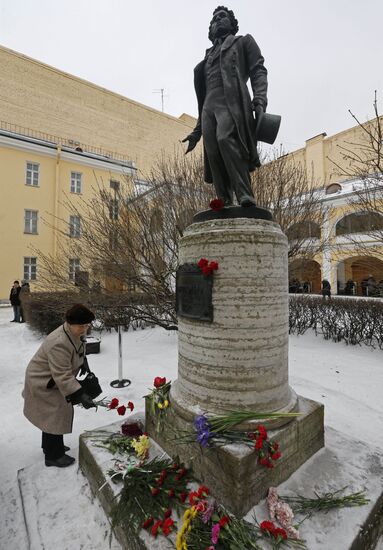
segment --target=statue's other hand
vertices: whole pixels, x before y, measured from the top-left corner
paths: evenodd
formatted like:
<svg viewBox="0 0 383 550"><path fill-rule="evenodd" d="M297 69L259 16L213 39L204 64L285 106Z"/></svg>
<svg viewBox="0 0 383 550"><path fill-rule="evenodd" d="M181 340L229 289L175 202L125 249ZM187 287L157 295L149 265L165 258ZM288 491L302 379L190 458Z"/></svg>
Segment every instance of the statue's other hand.
<svg viewBox="0 0 383 550"><path fill-rule="evenodd" d="M198 141L194 136L190 135L187 136L187 137L182 140L182 143L188 142L188 146L186 151L185 154L189 153L190 152L195 148Z"/></svg>

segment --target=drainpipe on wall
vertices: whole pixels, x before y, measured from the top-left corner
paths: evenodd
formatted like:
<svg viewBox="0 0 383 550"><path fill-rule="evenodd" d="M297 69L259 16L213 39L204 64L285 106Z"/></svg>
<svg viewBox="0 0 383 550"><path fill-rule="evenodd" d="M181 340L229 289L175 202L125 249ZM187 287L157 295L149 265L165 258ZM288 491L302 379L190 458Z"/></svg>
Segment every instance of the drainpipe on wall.
<svg viewBox="0 0 383 550"><path fill-rule="evenodd" d="M55 180L54 203L54 209L53 232L53 257L56 258L57 251L58 245L58 224L59 202L59 194L60 172L61 148L61 144L57 144L56 164L55 171Z"/></svg>

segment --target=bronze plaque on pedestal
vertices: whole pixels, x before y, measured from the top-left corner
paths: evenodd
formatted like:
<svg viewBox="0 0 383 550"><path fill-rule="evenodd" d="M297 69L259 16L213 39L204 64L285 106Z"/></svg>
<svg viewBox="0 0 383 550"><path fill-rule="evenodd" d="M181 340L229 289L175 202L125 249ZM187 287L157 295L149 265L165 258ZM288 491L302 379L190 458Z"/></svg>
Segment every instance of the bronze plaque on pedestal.
<svg viewBox="0 0 383 550"><path fill-rule="evenodd" d="M211 322L213 321L212 290L213 282L213 277L211 274L207 276L203 275L199 267L195 264L183 264L178 268L176 276L176 307L177 315L180 316L197 320Z"/></svg>

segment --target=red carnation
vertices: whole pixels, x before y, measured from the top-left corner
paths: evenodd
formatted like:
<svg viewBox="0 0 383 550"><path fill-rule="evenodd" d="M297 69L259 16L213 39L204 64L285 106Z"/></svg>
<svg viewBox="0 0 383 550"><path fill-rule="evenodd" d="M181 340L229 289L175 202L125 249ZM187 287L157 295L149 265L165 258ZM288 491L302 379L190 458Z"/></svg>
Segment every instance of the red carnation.
<svg viewBox="0 0 383 550"><path fill-rule="evenodd" d="M211 274L212 270L210 266L208 264L207 266L203 266L201 269L203 275L205 276L209 276Z"/></svg>
<svg viewBox="0 0 383 550"><path fill-rule="evenodd" d="M172 488L170 489L169 489L168 493L168 497L171 498L173 498L175 496L175 492L173 488Z"/></svg>
<svg viewBox="0 0 383 550"><path fill-rule="evenodd" d="M224 208L224 201L221 199L217 198L210 200L209 206L212 210L216 212L219 211Z"/></svg>
<svg viewBox="0 0 383 550"><path fill-rule="evenodd" d="M179 479L180 478L182 478L187 473L187 469L185 468L181 468L178 472Z"/></svg>
<svg viewBox="0 0 383 550"><path fill-rule="evenodd" d="M218 270L218 262L214 261L212 261L211 260L209 268L210 267L212 271L217 270Z"/></svg>
<svg viewBox="0 0 383 550"><path fill-rule="evenodd" d="M122 416L125 415L126 411L126 407L123 405L122 405L117 408L117 410L118 414Z"/></svg>
<svg viewBox="0 0 383 550"><path fill-rule="evenodd" d="M142 528L146 529L147 528L151 525L152 525L153 521L154 521L153 517L149 517L149 519L148 517L142 525Z"/></svg>
<svg viewBox="0 0 383 550"><path fill-rule="evenodd" d="M189 504L193 506L195 504L199 497L198 498L198 493L195 491L189 493Z"/></svg>
<svg viewBox="0 0 383 550"><path fill-rule="evenodd" d="M154 385L157 389L158 388L162 386L166 383L166 377L155 377L154 381Z"/></svg>
<svg viewBox="0 0 383 550"><path fill-rule="evenodd" d="M219 524L221 528L225 526L230 521L229 517L225 515L226 516L224 516L219 520Z"/></svg>
<svg viewBox="0 0 383 550"><path fill-rule="evenodd" d="M153 526L151 530L151 533L153 537L156 537L158 533L159 528L162 526L162 521L160 520L158 520Z"/></svg>
<svg viewBox="0 0 383 550"><path fill-rule="evenodd" d="M134 410L134 406L133 402L129 401L127 405L127 408L129 408L131 412Z"/></svg>
<svg viewBox="0 0 383 550"><path fill-rule="evenodd" d="M260 464L270 469L274 467L269 458L260 458L259 461Z"/></svg>
<svg viewBox="0 0 383 550"><path fill-rule="evenodd" d="M269 521L266 520L266 521L261 522L260 527L261 531L268 532L271 534L274 534L276 527L273 522Z"/></svg>
<svg viewBox="0 0 383 550"><path fill-rule="evenodd" d="M169 516L163 523L162 526L162 530L164 535L167 536L171 533L174 522Z"/></svg>
<svg viewBox="0 0 383 550"><path fill-rule="evenodd" d="M267 432L264 426L262 425L258 425L256 428L256 429L258 432L260 437L262 437L262 439L267 439Z"/></svg>
<svg viewBox="0 0 383 550"><path fill-rule="evenodd" d="M282 528L276 528L273 533L273 534L277 539L280 535L280 537L285 540L287 539L287 532Z"/></svg>
<svg viewBox="0 0 383 550"><path fill-rule="evenodd" d="M263 448L263 441L262 437L258 437L256 440L255 445L255 449L259 449L258 450Z"/></svg>
<svg viewBox="0 0 383 550"><path fill-rule="evenodd" d="M197 266L201 269L204 267L208 266L209 263L207 259L205 258L201 258L198 262Z"/></svg>
<svg viewBox="0 0 383 550"><path fill-rule="evenodd" d="M157 487L155 487L151 489L151 493L153 497L154 496L158 495L158 494L160 491L161 490Z"/></svg>
<svg viewBox="0 0 383 550"><path fill-rule="evenodd" d="M188 496L186 492L182 492L180 496L180 499L182 503L184 503L187 497Z"/></svg>
<svg viewBox="0 0 383 550"><path fill-rule="evenodd" d="M201 485L198 489L197 494L199 498L205 497L209 494L209 490L207 486Z"/></svg>
<svg viewBox="0 0 383 550"><path fill-rule="evenodd" d="M165 510L164 515L165 518L169 518L170 517L172 513L172 509L171 508L167 508L169 509Z"/></svg>
<svg viewBox="0 0 383 550"><path fill-rule="evenodd" d="M279 449L279 443L275 442L272 445L272 447L274 451L278 451Z"/></svg>
<svg viewBox="0 0 383 550"><path fill-rule="evenodd" d="M271 454L271 459L273 460L277 460L282 456L280 452L279 451Z"/></svg>
<svg viewBox="0 0 383 550"><path fill-rule="evenodd" d="M117 408L119 404L119 400L117 398L113 398L109 404L108 407L109 409L113 409Z"/></svg>

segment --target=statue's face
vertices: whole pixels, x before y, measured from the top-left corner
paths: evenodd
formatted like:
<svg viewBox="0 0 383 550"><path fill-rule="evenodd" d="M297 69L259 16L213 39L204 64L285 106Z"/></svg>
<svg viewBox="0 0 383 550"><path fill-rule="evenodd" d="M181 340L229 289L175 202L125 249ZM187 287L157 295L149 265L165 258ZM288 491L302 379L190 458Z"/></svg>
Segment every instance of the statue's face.
<svg viewBox="0 0 383 550"><path fill-rule="evenodd" d="M232 33L232 24L230 18L228 14L225 10L220 10L214 14L213 18L211 22L211 35L213 39Z"/></svg>

